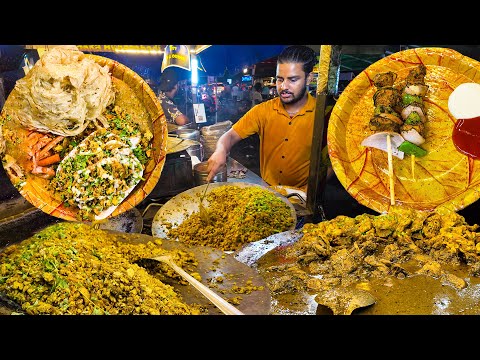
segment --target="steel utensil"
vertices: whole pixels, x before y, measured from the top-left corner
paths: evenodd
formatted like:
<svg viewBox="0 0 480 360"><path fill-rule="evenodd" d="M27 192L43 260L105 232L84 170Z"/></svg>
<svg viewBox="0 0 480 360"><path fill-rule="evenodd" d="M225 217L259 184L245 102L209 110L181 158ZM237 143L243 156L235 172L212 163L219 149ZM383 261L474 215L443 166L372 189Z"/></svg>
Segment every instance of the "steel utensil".
<svg viewBox="0 0 480 360"><path fill-rule="evenodd" d="M239 310L200 282L194 278L177 265L169 255L164 255L151 258L147 259L162 262L168 265L187 281L196 289L201 293L223 312L224 314L229 315L244 315L244 313Z"/></svg>
<svg viewBox="0 0 480 360"><path fill-rule="evenodd" d="M368 291L354 288L337 287L317 294L314 299L318 304L330 310L335 315L351 315L354 310L372 305L377 301ZM322 308L317 308L317 314L322 314Z"/></svg>
<svg viewBox="0 0 480 360"><path fill-rule="evenodd" d="M210 219L208 211L203 204L203 201L206 195L208 187L209 187L210 183L211 182L208 182L203 194L202 195L200 199L199 208L199 215L203 223L207 224L207 226L210 222Z"/></svg>
<svg viewBox="0 0 480 360"><path fill-rule="evenodd" d="M93 227L97 229L118 231L128 233L141 233L143 228L143 218L141 212L136 208L132 208L114 217L110 217L102 220L90 223Z"/></svg>
<svg viewBox="0 0 480 360"><path fill-rule="evenodd" d="M233 253L235 259L251 267L255 267L258 260L263 256L274 249L283 247L292 244L300 239L303 235L302 231L292 230L287 231L271 235L263 239L253 242L248 243Z"/></svg>
<svg viewBox="0 0 480 360"><path fill-rule="evenodd" d="M174 196L163 205L156 214L152 222L152 235L161 238L168 239L169 229L178 227L180 225L193 214L198 212L198 199L204 191L208 184L204 184L187 190ZM264 186L256 184L244 182L214 182L209 185L209 189L225 186L237 186L242 188L249 187L260 187L273 193L277 196L291 209L292 223L291 229L295 228L297 220L296 212L292 203L282 195Z"/></svg>

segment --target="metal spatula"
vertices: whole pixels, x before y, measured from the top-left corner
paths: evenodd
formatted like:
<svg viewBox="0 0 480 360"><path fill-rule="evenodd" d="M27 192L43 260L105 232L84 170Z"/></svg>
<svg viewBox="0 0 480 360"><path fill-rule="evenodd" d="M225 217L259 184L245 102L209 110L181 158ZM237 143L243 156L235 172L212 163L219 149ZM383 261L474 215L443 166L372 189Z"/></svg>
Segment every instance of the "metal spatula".
<svg viewBox="0 0 480 360"><path fill-rule="evenodd" d="M219 309L226 315L244 315L244 313L239 310L234 306L229 303L216 293L190 275L174 262L172 258L168 255L164 255L146 259L151 260L162 262L167 264L181 276L187 281L196 289L200 292L208 299Z"/></svg>
<svg viewBox="0 0 480 360"><path fill-rule="evenodd" d="M347 289L342 287L338 287L320 293L315 296L314 300L320 305L330 309L333 313L333 315L351 315L353 311L359 308L367 307L373 305L377 300L367 291L355 288L351 289Z"/></svg>
<svg viewBox="0 0 480 360"><path fill-rule="evenodd" d="M203 202L204 199L206 195L210 182L208 182L203 194L202 195L200 199L199 210L199 215L203 223L207 224L207 226L210 222L210 219L208 210L204 207Z"/></svg>

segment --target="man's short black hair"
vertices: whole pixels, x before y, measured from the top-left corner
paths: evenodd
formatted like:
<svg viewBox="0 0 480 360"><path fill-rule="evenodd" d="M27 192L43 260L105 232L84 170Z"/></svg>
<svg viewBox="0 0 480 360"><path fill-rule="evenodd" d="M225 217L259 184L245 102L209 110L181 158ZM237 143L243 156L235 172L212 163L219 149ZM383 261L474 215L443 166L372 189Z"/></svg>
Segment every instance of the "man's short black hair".
<svg viewBox="0 0 480 360"><path fill-rule="evenodd" d="M307 76L311 72L312 72L314 67L317 62L316 54L314 50L308 46L300 45L291 45L293 46L286 47L277 58L277 64L292 63L300 63L303 65L303 69Z"/></svg>
<svg viewBox="0 0 480 360"><path fill-rule="evenodd" d="M174 69L170 68L166 68L162 74L160 80L159 88L161 91L168 92L172 90L178 82L178 77Z"/></svg>

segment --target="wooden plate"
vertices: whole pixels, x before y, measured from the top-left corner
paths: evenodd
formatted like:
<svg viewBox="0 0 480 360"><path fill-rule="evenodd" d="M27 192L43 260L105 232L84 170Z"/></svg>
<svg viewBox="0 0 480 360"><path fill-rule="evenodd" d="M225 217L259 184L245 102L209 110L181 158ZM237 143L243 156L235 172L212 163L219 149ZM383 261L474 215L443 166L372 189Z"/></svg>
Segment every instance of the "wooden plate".
<svg viewBox="0 0 480 360"><path fill-rule="evenodd" d="M480 82L480 63L453 50L445 48L417 48L395 53L382 59L371 65L353 79L344 90L333 108L327 131L327 145L333 169L342 185L359 203L381 213L390 210L390 199L387 152L362 146L362 140L373 133L368 125L374 111L373 96L376 90L372 80L377 73L392 71L397 73L396 85L402 86L410 69L424 63L427 69L424 82L430 87L424 99L427 114L426 131L426 141L422 146L429 154L415 160L413 175L410 156L406 156L403 160L393 157L395 193L395 206L411 208L428 211L439 208L449 211L460 210L479 199L480 162L466 156L457 151L452 141L452 133L456 120L448 111L448 97L457 86L466 82Z"/></svg>
<svg viewBox="0 0 480 360"><path fill-rule="evenodd" d="M122 106L128 113L130 104L140 104L137 116L144 118L146 122L150 124L153 135L152 154L151 158L145 167L143 178L129 195L116 209L109 217L114 217L136 206L153 190L159 179L166 159L168 133L166 119L161 106L154 92L144 80L137 73L120 63L111 59L95 55L85 54L101 66L108 66L114 84L120 91L115 102L122 100ZM26 182L22 187L14 183L15 179L9 176L11 181L16 185L22 195L33 205L50 215L67 220L76 220L77 208L65 207L63 203L53 197L53 193L48 187L49 181L26 172ZM9 96L2 110L2 115L6 116L7 120L3 127L3 132L13 132L17 138L6 137L6 149L5 154L13 157L20 165L25 162L26 150L24 146L28 130L8 116L12 104L15 100L15 88Z"/></svg>

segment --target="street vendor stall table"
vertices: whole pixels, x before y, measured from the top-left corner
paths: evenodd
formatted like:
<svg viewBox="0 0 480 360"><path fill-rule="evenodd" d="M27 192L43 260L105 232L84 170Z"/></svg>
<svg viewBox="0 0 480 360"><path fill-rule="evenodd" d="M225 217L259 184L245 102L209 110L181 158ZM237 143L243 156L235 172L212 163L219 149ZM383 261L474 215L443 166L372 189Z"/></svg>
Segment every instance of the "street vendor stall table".
<svg viewBox="0 0 480 360"><path fill-rule="evenodd" d="M258 175L252 171L247 169L246 167L236 160L228 156L227 163L227 172L228 179L227 182L245 182L252 183L264 186L268 186L268 184ZM230 174L234 171L238 171L243 169L247 170L244 175L245 177L241 178L241 177L236 178L234 177L228 176Z"/></svg>

